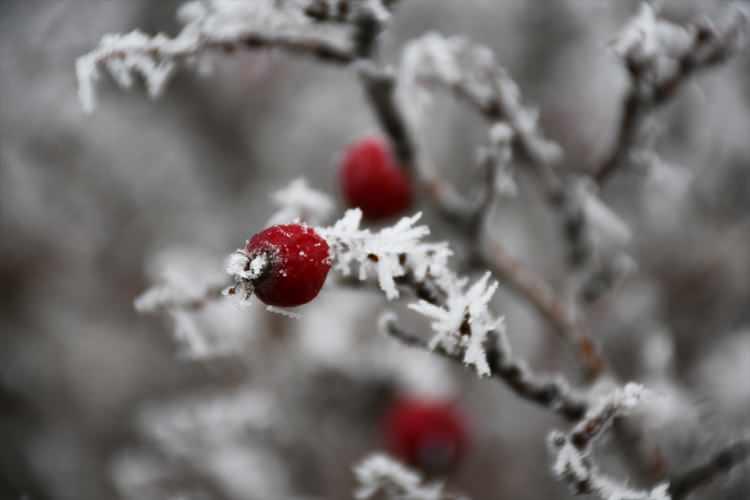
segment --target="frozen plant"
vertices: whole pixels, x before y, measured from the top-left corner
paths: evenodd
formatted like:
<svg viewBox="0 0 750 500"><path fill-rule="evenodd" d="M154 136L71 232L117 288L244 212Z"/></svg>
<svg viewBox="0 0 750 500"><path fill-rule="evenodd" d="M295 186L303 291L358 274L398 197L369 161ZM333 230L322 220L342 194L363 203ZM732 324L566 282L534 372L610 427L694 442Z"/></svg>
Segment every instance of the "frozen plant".
<svg viewBox="0 0 750 500"><path fill-rule="evenodd" d="M609 322L590 313L637 267L630 246L639 236L609 204L604 188L612 176L637 162L656 167L645 124L693 74L723 62L743 48L748 15L736 8L722 22L677 23L662 17L657 2L646 2L611 44L629 78L613 143L600 162L571 169L562 146L543 132L539 109L527 104L520 87L490 49L465 37L429 32L406 42L395 64L381 62L377 45L400 3L395 0L210 0L189 2L178 11L182 29L175 37L136 32L105 36L94 50L80 57L75 65L83 109L94 110L97 81L103 68L125 89L141 78L150 97L158 97L175 71L184 66L209 67L212 53L275 48L354 72L385 137L361 141L344 156L340 177L343 193L351 207L332 223L334 204L328 196L309 187L301 177L272 197L278 211L242 247L226 258L226 272L234 284L219 281L197 288L190 273L180 281L167 278L135 300L138 312L166 312L174 318L178 333L201 360L212 350L193 323L193 313L234 294L244 304L256 297L273 311L292 314L285 308L316 307L328 287L372 289L373 282L394 306L403 305L429 323L429 332L410 332L405 314L381 314L380 327L394 339L469 367L478 377L498 381L518 397L563 418L574 427L568 433L553 431L549 436L554 475L578 495L593 494L604 500L678 500L745 461L750 454L748 440L735 441L703 464L678 474L664 465L657 487L636 490L601 473L593 457L594 444L609 430L623 441L618 449L633 470L647 468L647 458L634 444L646 430L612 425L648 395L641 385L631 383L599 399L596 387L619 385L622 378L596 341ZM239 432L237 419L254 420L242 404L236 416L194 410L190 418L170 417L172 426L148 425L145 433L213 479L226 484L231 497L241 497L263 474L244 478L243 468L273 469L279 456L294 457L280 442L268 443L268 458L226 438ZM441 177L418 138L429 117L427 108L436 90L443 90L483 117L487 132L469 182L479 196L468 196ZM502 195L517 193L532 189L558 227L564 263L549 279L509 251L494 217ZM539 376L511 350L505 317L493 311L500 284L507 285L571 350L578 370L575 387L560 373ZM263 317L268 331L268 365L251 374L270 387L290 390L277 398L309 398L308 392L332 391L348 374L285 367L289 330L285 317ZM384 455L372 455L355 468L359 499L380 496L402 500L437 500L457 497ZM375 388L396 392L392 383L353 376L346 381L371 394L358 401L354 390L339 399L321 397L317 407L321 435L333 428L337 439L351 421L361 423L383 397ZM426 241L432 230L419 212L389 224L389 218L403 213L413 203L420 204L460 242ZM295 404L284 422L291 426L310 414ZM173 434L199 443L187 453ZM358 415L344 424L331 414ZM329 281L331 269L343 278ZM309 446L323 456L328 448Z"/></svg>

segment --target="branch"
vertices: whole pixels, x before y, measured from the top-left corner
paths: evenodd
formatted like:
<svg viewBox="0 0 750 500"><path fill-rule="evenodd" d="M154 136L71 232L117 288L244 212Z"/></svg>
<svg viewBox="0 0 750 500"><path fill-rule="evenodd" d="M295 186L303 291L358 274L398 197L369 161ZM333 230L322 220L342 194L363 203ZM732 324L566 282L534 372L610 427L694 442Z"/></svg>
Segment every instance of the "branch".
<svg viewBox="0 0 750 500"><path fill-rule="evenodd" d="M142 313L149 313L171 311L197 312L222 297L222 292L229 286L228 282L220 285L210 286L205 289L200 296L188 295L170 285L155 286L145 291L134 300L134 306L137 312Z"/></svg>
<svg viewBox="0 0 750 500"><path fill-rule="evenodd" d="M616 43L616 50L622 58L630 77L630 87L623 102L616 142L611 152L595 170L594 177L597 183L604 185L621 166L627 163L628 157L638 141L643 122L657 109L670 101L687 80L697 73L714 67L727 61L743 47L748 23L747 13L735 6L724 26L717 27L705 20L683 27L658 18L653 3L644 1L639 13L623 31Z"/></svg>
<svg viewBox="0 0 750 500"><path fill-rule="evenodd" d="M510 129L504 134L490 133L503 137L490 140L493 144L507 140L510 146L537 165L551 202L564 207L563 221L570 248L587 250L584 210L573 202L577 199L552 166L562 156L559 146L545 139L537 125L538 113L521 105L519 87L497 63L488 48L471 44L463 38L445 38L436 34L429 34L410 43L406 50L399 69L399 82L409 97L419 103L427 98L424 88L437 85L446 88L473 105L492 123L491 129ZM529 302L556 331L576 345L588 375L594 378L603 371L606 364L597 350L593 341L581 332L552 288L543 279L505 251L499 243L493 242L491 255L480 255L480 261L509 282L512 288ZM481 234L480 227L493 205L495 185L487 186L484 199L474 207L467 208L465 203L450 202L459 198L450 187L433 180L432 188L428 192L430 198L447 220L467 230L478 245ZM374 83L368 85L372 106L395 145L401 145L402 159L416 163L416 155L403 112L393 98L373 93ZM379 91L394 93L393 77L368 71L364 80L380 82ZM510 161L508 147L499 144L501 163ZM498 165L491 165L488 170L488 181L494 183Z"/></svg>
<svg viewBox="0 0 750 500"><path fill-rule="evenodd" d="M436 33L430 33L413 41L405 48L399 72L401 83L416 102L416 112L420 113L423 106L429 99L429 88L437 86L444 88L471 104L491 123L504 122L514 131L514 146L521 156L530 160L534 165L539 166L550 191L557 193L562 187L558 175L550 168L561 159L562 151L557 144L545 138L538 126L538 112L523 105L519 88L503 68L497 64L490 49L473 43L462 37L444 37Z"/></svg>
<svg viewBox="0 0 750 500"><path fill-rule="evenodd" d="M132 88L135 76L143 78L151 98L157 98L180 65L194 64L204 53L217 50L230 51L239 48L276 48L294 53L302 53L331 63L348 64L355 59L356 44L351 30L346 26L322 25L311 22L301 9L291 8L270 0L260 0L256 2L223 2L207 0L190 2L181 7L178 16L185 26L176 37L161 35L149 36L136 30L128 34L104 36L96 49L78 58L76 68L81 103L87 112L93 111L95 104L95 84L100 76L99 67L103 65L122 88Z"/></svg>
<svg viewBox="0 0 750 500"><path fill-rule="evenodd" d="M603 500L669 500L668 484L661 484L650 490L634 490L600 473L591 455L593 445L610 426L615 418L625 414L639 403L644 396L644 388L636 384L628 384L622 389L614 392L593 409L567 434L557 431L550 432L549 441L550 447L555 455L553 470L556 476L568 483L575 495L594 494Z"/></svg>
<svg viewBox="0 0 750 500"><path fill-rule="evenodd" d="M393 74L383 70L379 70L373 63L363 61L358 68L360 79L368 98L382 129L388 136L399 164L403 168L413 177L416 177L416 161L417 157L413 139L403 115L395 101L394 91L395 87L395 80Z"/></svg>
<svg viewBox="0 0 750 500"><path fill-rule="evenodd" d="M733 469L750 459L750 437L731 444L717 453L706 462L681 474L673 476L669 489L672 500L681 500L689 496L697 489L716 479L720 476L728 473Z"/></svg>
<svg viewBox="0 0 750 500"><path fill-rule="evenodd" d="M519 397L553 411L569 421L577 421L587 412L588 404L586 400L572 391L567 383L561 377L553 378L543 378L534 376L525 364L512 359L505 332L495 329L487 335L486 354L492 377L508 386ZM426 350L431 350L428 342L421 337L400 328L394 315L386 313L381 319L381 327L385 333L408 346ZM443 357L459 363L464 361L459 353L451 353L441 348L434 348L434 352Z"/></svg>

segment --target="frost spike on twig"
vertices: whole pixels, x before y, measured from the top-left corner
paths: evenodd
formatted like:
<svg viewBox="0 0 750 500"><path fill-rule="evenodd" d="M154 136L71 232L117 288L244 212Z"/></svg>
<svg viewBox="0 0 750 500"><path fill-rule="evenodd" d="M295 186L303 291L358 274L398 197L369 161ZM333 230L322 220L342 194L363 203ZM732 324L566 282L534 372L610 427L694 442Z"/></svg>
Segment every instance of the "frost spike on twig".
<svg viewBox="0 0 750 500"><path fill-rule="evenodd" d="M616 140L610 152L592 173L598 184L605 184L618 169L626 164L633 149L639 140L641 128L645 120L658 108L670 100L688 79L699 72L725 62L747 44L749 17L746 7L734 3L720 27L705 21L683 26L676 25L659 17L656 8L649 2L643 1L639 12L623 30L613 45L616 52L621 57L630 77L630 87L622 102Z"/></svg>
<svg viewBox="0 0 750 500"><path fill-rule="evenodd" d="M314 24L297 6L289 8L273 0L256 0L252 2L229 0L207 0L190 2L183 6L177 17L186 25L174 38L161 34L150 36L136 30L130 33L105 35L97 48L77 59L76 64L79 97L85 112L92 112L95 106L96 83L100 76L100 66L104 65L122 88L130 88L134 75L144 78L150 97L158 97L178 66L192 63L198 57L211 50L224 50L239 47L269 47L308 55L339 64L347 64L354 60L351 31L345 26L322 26Z"/></svg>
<svg viewBox="0 0 750 500"><path fill-rule="evenodd" d="M550 432L549 445L555 457L553 471L557 477L567 482L576 495L595 494L602 500L670 500L667 483L660 484L649 490L634 490L600 473L591 455L594 442L609 428L616 417L624 415L639 404L642 398L647 396L645 387L630 382L624 388L615 390L587 413L568 434L557 431Z"/></svg>
<svg viewBox="0 0 750 500"><path fill-rule="evenodd" d="M578 421L588 411L588 402L572 390L567 382L561 377L550 378L538 377L532 374L524 362L513 360L505 331L492 331L487 334L486 354L492 377L508 386L516 395L526 400L550 409L570 421ZM423 338L400 328L395 315L387 312L380 319L380 328L388 335L408 346L423 349L429 349L429 343ZM450 352L438 347L434 352L448 359L463 363L460 353Z"/></svg>

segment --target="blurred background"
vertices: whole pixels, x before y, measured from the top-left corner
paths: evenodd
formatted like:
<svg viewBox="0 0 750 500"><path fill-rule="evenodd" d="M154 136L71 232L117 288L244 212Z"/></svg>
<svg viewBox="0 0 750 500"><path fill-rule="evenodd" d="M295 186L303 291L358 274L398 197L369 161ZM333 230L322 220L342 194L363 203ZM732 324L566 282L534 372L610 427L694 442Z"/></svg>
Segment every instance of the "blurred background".
<svg viewBox="0 0 750 500"><path fill-rule="evenodd" d="M449 488L475 498L569 499L567 488L551 476L545 440L548 431L567 424L513 396L506 388L429 355L409 350L377 334L377 317L386 305L377 290L329 285L299 321L274 315L255 304L247 308L221 303L191 316L139 316L133 309L133 298L160 279L217 280L224 257L262 227L274 210L268 195L298 177L338 199L337 160L347 144L378 129L353 71L268 51L218 55L213 75L182 71L156 103L139 91L125 93L104 79L97 112L85 115L76 97L74 59L94 47L103 33L131 31L176 33L178 0L1 0L0 11L0 499L350 499L355 484L350 467L364 456L386 446L382 419L403 395L453 401L465 416L472 440L460 463L442 476ZM657 117L653 148L662 159L658 167L620 172L601 196L630 226L634 235L627 250L639 267L619 288L590 308L588 323L620 379L639 381L663 394L667 403L643 422L644 434L638 448L654 461L624 459L615 442L602 443L605 467L642 485L699 462L724 443L747 432L750 414L750 60L746 53L691 81ZM431 30L467 36L492 48L524 92L525 101L539 106L544 131L566 149L565 168L586 170L604 156L612 143L627 77L608 44L637 8L636 1L404 0L382 40L382 59L395 62L405 41ZM519 172L519 196L502 201L490 230L513 252L557 286L564 287L566 271L557 220L541 200L534 183ZM421 135L437 168L462 190L471 191L474 150L487 136L481 119L446 97L437 101ZM513 350L537 370L577 377L572 351L503 283L494 308L505 315ZM745 466L694 497L747 500L750 480ZM667 17L680 21L716 13L725 2L710 0L665 1ZM208 337L210 355L191 360L181 349L191 330ZM460 251L462 242L427 211L434 238L450 240Z"/></svg>

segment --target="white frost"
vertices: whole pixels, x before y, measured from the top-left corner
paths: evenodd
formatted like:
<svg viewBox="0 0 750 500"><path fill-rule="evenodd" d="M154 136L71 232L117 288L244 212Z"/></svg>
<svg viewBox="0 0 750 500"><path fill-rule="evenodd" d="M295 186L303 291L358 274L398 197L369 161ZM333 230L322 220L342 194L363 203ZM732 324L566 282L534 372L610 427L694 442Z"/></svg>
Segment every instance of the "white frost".
<svg viewBox="0 0 750 500"><path fill-rule="evenodd" d="M158 97L179 66L197 64L200 69L205 52L240 45L246 40L261 41L268 45L290 45L297 41L299 46L310 40L321 41L343 50L348 49L350 44L349 29L339 26L321 26L313 23L304 15L301 2L290 0L205 0L186 3L178 12L178 20L184 24L183 29L174 37L161 34L150 36L137 30L124 34L106 34L94 50L78 58L76 65L79 98L85 111L92 112L96 104L96 84L100 77L99 66L104 66L119 86L126 89L131 87L136 77L143 78L148 94L153 98Z"/></svg>
<svg viewBox="0 0 750 500"><path fill-rule="evenodd" d="M429 345L433 350L439 346L449 352L454 352L460 348L465 348L463 360L465 364L474 366L480 376L491 375L484 348L485 339L490 331L503 328L503 318L494 318L490 312L488 306L498 286L497 282L488 284L491 273L487 273L466 291L467 280L445 276L442 282L447 285L448 296L444 307L439 307L422 300L408 306L413 310L433 320L431 325L435 335Z"/></svg>
<svg viewBox="0 0 750 500"><path fill-rule="evenodd" d="M389 300L398 298L399 294L395 279L406 275L408 267L413 270L417 280L422 279L429 272L440 274L445 267L447 259L452 253L445 243L425 243L420 240L430 233L429 228L423 225L414 226L421 217L421 213L403 218L393 226L384 228L376 232L360 228L363 213L358 209L351 209L331 227L315 229L328 242L334 269L345 275L352 275L354 264L357 268L359 279L364 280L371 275L376 275L380 286Z"/></svg>
<svg viewBox="0 0 750 500"><path fill-rule="evenodd" d="M357 500L366 500L374 498L383 498L391 500L447 500L453 498L459 500L455 496L446 494L443 489L443 485L439 483L423 484L423 479L419 474L387 456L382 454L374 454L367 457L356 466L354 470L359 486L354 495Z"/></svg>
<svg viewBox="0 0 750 500"><path fill-rule="evenodd" d="M552 468L555 475L571 484L577 493L593 493L603 500L671 500L668 492L669 484L663 483L649 490L639 490L633 489L601 473L591 457L593 444L607 429L615 417L625 415L639 404L649 393L641 384L629 383L623 389L618 389L601 399L598 405L590 411L584 419L578 423L569 435L554 430L549 437L550 446L556 454L555 460ZM585 444L573 443L572 434L585 435L587 440Z"/></svg>

